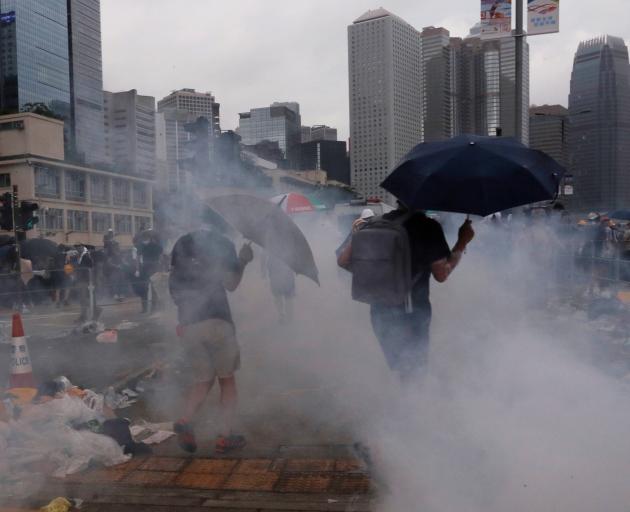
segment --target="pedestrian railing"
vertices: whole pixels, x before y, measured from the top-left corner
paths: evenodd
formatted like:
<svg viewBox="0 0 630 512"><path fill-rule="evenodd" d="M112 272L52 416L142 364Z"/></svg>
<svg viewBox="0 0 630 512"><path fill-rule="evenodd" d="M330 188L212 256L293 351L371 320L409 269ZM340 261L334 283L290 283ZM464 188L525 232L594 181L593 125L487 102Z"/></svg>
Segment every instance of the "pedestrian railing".
<svg viewBox="0 0 630 512"><path fill-rule="evenodd" d="M25 309L37 311L47 304L61 304L78 303L81 308L81 317L87 321L95 320L103 308L120 308L127 307L131 304L137 305L138 310L152 311L155 303L155 292L150 280L135 276L130 278L118 277L113 282L96 269L77 269L69 276L64 268L44 269L37 269L20 272L14 271L0 271L0 309L19 311Z"/></svg>

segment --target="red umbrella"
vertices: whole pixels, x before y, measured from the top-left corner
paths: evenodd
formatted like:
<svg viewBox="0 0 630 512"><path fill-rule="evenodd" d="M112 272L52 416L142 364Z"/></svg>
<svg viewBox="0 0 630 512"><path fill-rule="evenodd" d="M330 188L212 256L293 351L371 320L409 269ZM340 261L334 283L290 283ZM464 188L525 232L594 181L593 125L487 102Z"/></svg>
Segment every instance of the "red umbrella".
<svg viewBox="0 0 630 512"><path fill-rule="evenodd" d="M291 193L284 194L273 197L271 201L281 206L286 213L290 214L315 211L325 209L325 205L316 202L310 198L300 193L291 192Z"/></svg>

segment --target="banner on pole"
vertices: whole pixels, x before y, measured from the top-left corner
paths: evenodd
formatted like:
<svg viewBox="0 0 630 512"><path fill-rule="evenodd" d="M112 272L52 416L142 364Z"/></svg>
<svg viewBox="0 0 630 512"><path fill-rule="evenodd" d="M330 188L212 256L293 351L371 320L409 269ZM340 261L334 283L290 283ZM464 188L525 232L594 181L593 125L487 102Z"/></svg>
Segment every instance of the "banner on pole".
<svg viewBox="0 0 630 512"><path fill-rule="evenodd" d="M481 39L489 39L510 36L511 30L512 0L481 0Z"/></svg>
<svg viewBox="0 0 630 512"><path fill-rule="evenodd" d="M528 0L528 34L531 35L559 32L559 0Z"/></svg>

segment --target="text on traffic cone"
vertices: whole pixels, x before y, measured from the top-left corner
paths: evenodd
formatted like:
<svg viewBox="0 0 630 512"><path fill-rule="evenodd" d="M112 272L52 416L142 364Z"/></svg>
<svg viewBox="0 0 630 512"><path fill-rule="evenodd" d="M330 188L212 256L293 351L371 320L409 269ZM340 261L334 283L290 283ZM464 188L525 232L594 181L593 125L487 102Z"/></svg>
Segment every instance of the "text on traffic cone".
<svg viewBox="0 0 630 512"><path fill-rule="evenodd" d="M11 343L12 347L10 369L9 388L24 387L35 387L31 361L24 333L21 317L18 313L14 313L12 320L12 338Z"/></svg>

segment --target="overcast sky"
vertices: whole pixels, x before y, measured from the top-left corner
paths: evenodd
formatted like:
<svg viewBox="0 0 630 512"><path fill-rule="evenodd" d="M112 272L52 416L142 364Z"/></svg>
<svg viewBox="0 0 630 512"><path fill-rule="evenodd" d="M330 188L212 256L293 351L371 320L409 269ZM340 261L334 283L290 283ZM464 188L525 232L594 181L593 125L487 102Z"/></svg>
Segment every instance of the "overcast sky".
<svg viewBox="0 0 630 512"><path fill-rule="evenodd" d="M452 36L464 36L479 17L479 0L272 0L101 0L104 73L105 90L118 91L136 88L140 94L155 96L157 101L172 90L186 87L214 93L221 104L221 125L225 130L238 126L238 113L254 107L266 106L275 101L296 101L300 102L303 124L325 124L339 128L339 138L348 137L347 25L367 10L382 6L405 20L419 30L428 25L443 26L450 30ZM579 41L606 33L630 40L630 2L626 0L561 0L561 33L530 37L531 104L560 103L566 105L573 56Z"/></svg>

